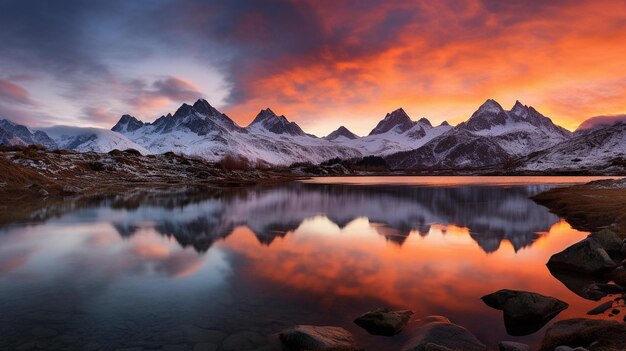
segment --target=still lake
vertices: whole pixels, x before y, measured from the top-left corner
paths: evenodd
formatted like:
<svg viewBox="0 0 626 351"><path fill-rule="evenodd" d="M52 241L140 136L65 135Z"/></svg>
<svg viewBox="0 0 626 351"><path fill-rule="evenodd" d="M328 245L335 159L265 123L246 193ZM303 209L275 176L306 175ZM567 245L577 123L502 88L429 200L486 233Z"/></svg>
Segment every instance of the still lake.
<svg viewBox="0 0 626 351"><path fill-rule="evenodd" d="M508 336L500 312L484 305L479 297L503 288L526 290L556 297L571 305L554 320L585 316L585 312L599 303L581 298L551 275L545 265L549 257L589 234L572 229L568 223L528 198L552 187L593 180L588 177L349 177L315 179L272 186L239 188L212 192L141 192L88 199L70 199L33 206L6 206L0 228L0 350L266 350L272 334L297 323L346 327L366 350L397 350L407 338L408 331L391 338L369 335L351 321L362 313L380 307L414 310L416 318L440 314L471 331L493 350L500 340L510 340L537 344L546 329L524 337Z"/></svg>

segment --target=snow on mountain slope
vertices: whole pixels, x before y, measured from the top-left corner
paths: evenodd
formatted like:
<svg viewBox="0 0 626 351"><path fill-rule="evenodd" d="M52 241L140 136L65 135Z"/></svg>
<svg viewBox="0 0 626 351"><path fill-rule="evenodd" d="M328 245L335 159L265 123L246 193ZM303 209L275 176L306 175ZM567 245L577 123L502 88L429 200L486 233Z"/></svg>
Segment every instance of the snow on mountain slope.
<svg viewBox="0 0 626 351"><path fill-rule="evenodd" d="M403 109L401 108L386 115L368 135L364 137L351 139L343 138L337 138L333 140L337 143L360 150L365 155L370 155L383 156L402 151L417 149L429 141L453 128L445 122L434 128L427 119L423 118L418 121L412 121Z"/></svg>
<svg viewBox="0 0 626 351"><path fill-rule="evenodd" d="M489 136L512 156L524 156L530 153L547 148L570 138L572 133L556 125L548 118L544 116L532 107L524 105L517 101L511 110L507 111L502 108L500 104L493 100L488 100L466 121L460 124L455 128L466 130L476 135Z"/></svg>
<svg viewBox="0 0 626 351"><path fill-rule="evenodd" d="M332 141L337 139L344 140L353 140L358 138L360 137L353 133L344 126L340 126L338 129L332 132L324 138L324 139Z"/></svg>
<svg viewBox="0 0 626 351"><path fill-rule="evenodd" d="M0 127L0 145L9 146L26 146L27 144L13 133L4 128Z"/></svg>
<svg viewBox="0 0 626 351"><path fill-rule="evenodd" d="M592 129L604 127L608 127L616 123L622 122L626 122L626 114L619 115L613 115L597 116L591 117L582 122L579 126L575 131L575 133L580 133Z"/></svg>
<svg viewBox="0 0 626 351"><path fill-rule="evenodd" d="M277 165L288 165L293 163L306 161L318 163L335 157L350 158L362 156L359 151L351 148L337 145L329 141L306 134L295 122L290 122L283 116L278 116L269 109L262 110L248 127L242 128L224 114L218 111L204 100L200 99L192 106L184 104L172 115L164 116L151 123L144 123L130 116L123 116L113 128L147 149L154 153L161 153L169 151L198 156L211 161L217 161L227 155L242 156L252 161L263 161Z"/></svg>
<svg viewBox="0 0 626 351"><path fill-rule="evenodd" d="M622 123L618 123L609 127L592 129L585 133L581 133L570 139L553 146L547 149L534 153L518 161L520 170L573 170L603 167L608 166L615 162L623 162L626 157L626 124Z"/></svg>
<svg viewBox="0 0 626 351"><path fill-rule="evenodd" d="M269 132L275 134L285 134L293 136L303 136L307 134L294 122L289 122L284 115L277 116L271 109L268 108L260 111L259 113L246 129L249 131Z"/></svg>
<svg viewBox="0 0 626 351"><path fill-rule="evenodd" d="M123 135L109 130L98 128L86 128L66 126L55 126L46 128L41 129L52 138L60 149L72 150L82 152L87 152L91 151L105 153L115 149L123 150L130 149L135 149L144 154L151 154L148 150L130 140Z"/></svg>
<svg viewBox="0 0 626 351"><path fill-rule="evenodd" d="M0 144L5 145L22 145L22 146L35 144L37 145L41 145L48 149L56 149L57 145L46 133L38 130L34 131L23 125L20 125L6 119L0 120L0 127L3 131L0 131Z"/></svg>
<svg viewBox="0 0 626 351"><path fill-rule="evenodd" d="M495 141L493 137L478 135L462 129L452 129L434 138L419 148L414 150L395 153L390 155L385 158L389 166L394 169L442 168L440 169L463 168L473 168L499 164L509 159L510 155Z"/></svg>

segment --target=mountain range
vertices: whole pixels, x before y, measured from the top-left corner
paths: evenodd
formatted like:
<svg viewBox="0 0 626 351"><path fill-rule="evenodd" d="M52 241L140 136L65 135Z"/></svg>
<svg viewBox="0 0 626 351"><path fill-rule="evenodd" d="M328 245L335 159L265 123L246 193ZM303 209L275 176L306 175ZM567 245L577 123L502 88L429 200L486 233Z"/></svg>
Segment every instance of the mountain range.
<svg viewBox="0 0 626 351"><path fill-rule="evenodd" d="M123 115L110 131L96 128L56 127L34 130L7 120L0 120L0 145L21 145L38 144L50 149L60 148L81 151L107 152L113 149L135 149L145 154L172 152L201 157L210 161L217 161L228 155L242 157L256 164L285 165L302 162L317 164L334 158L351 159L367 156L383 157L391 169L443 170L509 166L526 171L575 170L582 168L599 168L620 165L626 152L626 125L620 123L586 128L571 132L555 124L531 106L524 105L517 101L509 111L493 100L487 100L465 121L454 127L445 122L434 127L426 117L414 122L401 107L385 115L367 136L359 136L342 126L323 138L308 134L296 123L268 108L261 110L248 126L242 127L204 100L200 99L192 105L184 104L173 114L164 115L151 122L144 122L130 115Z"/></svg>

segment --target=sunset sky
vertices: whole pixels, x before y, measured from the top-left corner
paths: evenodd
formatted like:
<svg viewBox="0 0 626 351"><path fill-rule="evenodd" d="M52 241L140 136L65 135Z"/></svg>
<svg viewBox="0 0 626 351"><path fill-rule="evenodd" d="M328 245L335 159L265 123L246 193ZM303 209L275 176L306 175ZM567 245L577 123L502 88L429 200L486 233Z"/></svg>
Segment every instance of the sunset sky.
<svg viewBox="0 0 626 351"><path fill-rule="evenodd" d="M494 98L508 109L517 101L533 106L559 124L572 130L590 116L626 114L626 1L580 0L559 1L481 0L413 1L176 1L170 0L136 1L113 0L103 1L60 0L50 1L5 0L0 3L0 117L32 126L63 124L109 128L126 112L148 122L175 109L181 104L202 97L242 125L247 125L260 109L268 107L298 123L307 131L323 136L342 124L358 134L366 134L388 112L402 106L413 119L428 117L435 125L445 120L455 124L468 118L485 99Z"/></svg>

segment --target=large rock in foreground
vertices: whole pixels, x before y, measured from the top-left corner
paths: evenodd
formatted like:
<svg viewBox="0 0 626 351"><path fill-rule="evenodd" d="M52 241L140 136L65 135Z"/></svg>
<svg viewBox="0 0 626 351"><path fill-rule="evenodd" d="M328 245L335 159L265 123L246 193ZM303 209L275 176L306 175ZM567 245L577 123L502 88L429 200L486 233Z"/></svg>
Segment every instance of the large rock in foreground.
<svg viewBox="0 0 626 351"><path fill-rule="evenodd" d="M391 311L385 308L381 308L364 314L353 321L358 325L363 328L371 334L375 335L392 336L398 334L402 330L409 320L413 312L409 310Z"/></svg>
<svg viewBox="0 0 626 351"><path fill-rule="evenodd" d="M576 318L557 322L547 329L546 333L542 341L540 351L553 351L557 347L562 345L572 347L584 347L591 351L623 351L626 347L626 323L619 322L611 320L605 320Z"/></svg>
<svg viewBox="0 0 626 351"><path fill-rule="evenodd" d="M486 346L479 341L473 334L466 329L450 322L447 318L440 316L430 316L419 321L419 326L410 340L403 346L402 351L486 351Z"/></svg>
<svg viewBox="0 0 626 351"><path fill-rule="evenodd" d="M617 266L609 256L605 249L593 238L587 238L577 243L576 243L562 251L553 255L548 261L547 266L552 269L572 271L581 273L592 274L602 273L611 270Z"/></svg>
<svg viewBox="0 0 626 351"><path fill-rule="evenodd" d="M536 293L504 289L482 297L484 303L489 306L503 311L505 326L508 333L515 336L527 335L536 332L548 322L562 311L568 308L568 304L555 298L542 295Z"/></svg>
<svg viewBox="0 0 626 351"><path fill-rule="evenodd" d="M620 255L623 242L623 239L614 232L608 229L604 229L597 232L592 233L587 237L592 238L598 242L605 250L609 255Z"/></svg>
<svg viewBox="0 0 626 351"><path fill-rule="evenodd" d="M302 325L299 325L285 330L279 333L279 337L283 345L290 350L297 351L303 351L307 350L314 351L354 351L359 350L351 333L344 329L339 327Z"/></svg>

